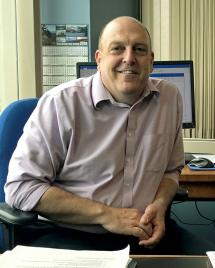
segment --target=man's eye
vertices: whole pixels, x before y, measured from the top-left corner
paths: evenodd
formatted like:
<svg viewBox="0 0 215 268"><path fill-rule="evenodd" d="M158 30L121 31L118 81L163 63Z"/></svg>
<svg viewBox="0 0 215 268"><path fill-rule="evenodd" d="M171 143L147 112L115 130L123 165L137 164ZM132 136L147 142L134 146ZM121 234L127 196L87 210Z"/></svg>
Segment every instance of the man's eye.
<svg viewBox="0 0 215 268"><path fill-rule="evenodd" d="M146 55L148 53L148 49L144 47L135 47L134 50L137 54L142 55Z"/></svg>
<svg viewBox="0 0 215 268"><path fill-rule="evenodd" d="M116 47L111 48L111 53L118 54L122 52L123 51L123 47L118 46Z"/></svg>

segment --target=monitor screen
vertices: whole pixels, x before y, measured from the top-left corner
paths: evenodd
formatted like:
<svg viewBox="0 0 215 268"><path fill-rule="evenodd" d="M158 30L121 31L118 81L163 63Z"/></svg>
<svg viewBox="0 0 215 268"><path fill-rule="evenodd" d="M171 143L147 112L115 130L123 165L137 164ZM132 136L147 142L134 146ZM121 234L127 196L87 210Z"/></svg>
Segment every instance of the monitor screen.
<svg viewBox="0 0 215 268"><path fill-rule="evenodd" d="M155 61L153 65L153 73L149 76L157 78L169 80L177 86L182 96L183 102L183 128L195 128L195 111L194 88L193 65L193 61L186 60L184 61Z"/></svg>
<svg viewBox="0 0 215 268"><path fill-rule="evenodd" d="M160 79L165 79L170 81L175 84L178 88L182 96L183 102L183 128L195 128L195 112L194 89L193 65L193 62L188 60L182 61L154 61L153 67L153 71L150 76ZM77 66L77 78L89 76L97 72L97 66L95 62L78 62L76 68Z"/></svg>
<svg viewBox="0 0 215 268"><path fill-rule="evenodd" d="M76 64L76 68L77 78L87 77L92 75L96 73L97 71L97 66L96 62L77 62Z"/></svg>

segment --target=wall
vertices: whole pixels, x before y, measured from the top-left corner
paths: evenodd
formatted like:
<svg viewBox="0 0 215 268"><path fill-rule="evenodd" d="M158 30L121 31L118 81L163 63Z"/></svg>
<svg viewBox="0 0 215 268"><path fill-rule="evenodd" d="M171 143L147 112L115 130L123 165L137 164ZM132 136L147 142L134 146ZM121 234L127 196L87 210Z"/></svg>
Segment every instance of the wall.
<svg viewBox="0 0 215 268"><path fill-rule="evenodd" d="M90 18L89 13L90 5L90 1L88 0L40 0L41 19L41 23L48 24L68 24L72 23L77 24L89 24Z"/></svg>
<svg viewBox="0 0 215 268"><path fill-rule="evenodd" d="M118 16L131 16L138 19L140 16L139 0L107 0L109 1L103 0L92 0L90 4L90 18L91 40L91 60L94 61L94 55L97 48L97 46L99 34L104 25L109 21Z"/></svg>
<svg viewBox="0 0 215 268"><path fill-rule="evenodd" d="M37 73L35 67L35 59L37 58L35 54L36 48L35 50L36 43L34 33L35 29L34 12L34 7L38 4L32 0L24 0L20 1L10 0L5 1L0 1L0 32L1 30L0 46L0 112L11 102L20 98L33 97L37 95Z"/></svg>
<svg viewBox="0 0 215 268"><path fill-rule="evenodd" d="M202 153L202 154L206 153L215 154L215 140L213 139L194 139L184 138L184 148L186 152L198 153Z"/></svg>
<svg viewBox="0 0 215 268"><path fill-rule="evenodd" d="M4 38L0 38L0 86L1 90L0 95L0 112L6 106L8 100L8 103L12 101L18 97L18 88L17 57L17 51L16 44L17 40L16 29L13 27L16 23L16 11L15 2L11 1L0 1L0 24L1 36ZM4 11L7 10L7 12Z"/></svg>

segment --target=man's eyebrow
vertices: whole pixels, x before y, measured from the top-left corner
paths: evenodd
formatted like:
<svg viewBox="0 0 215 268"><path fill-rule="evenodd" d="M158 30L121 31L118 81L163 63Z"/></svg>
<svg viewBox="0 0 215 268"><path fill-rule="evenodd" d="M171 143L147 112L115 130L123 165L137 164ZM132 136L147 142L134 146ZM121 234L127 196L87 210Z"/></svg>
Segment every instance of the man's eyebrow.
<svg viewBox="0 0 215 268"><path fill-rule="evenodd" d="M145 42L138 42L133 45L138 46L139 46L150 47L148 46L150 45Z"/></svg>
<svg viewBox="0 0 215 268"><path fill-rule="evenodd" d="M116 45L127 45L123 42L121 41L112 41L109 45L109 46ZM134 46L141 46L150 47L148 46L150 45L145 42L137 42L132 45Z"/></svg>
<svg viewBox="0 0 215 268"><path fill-rule="evenodd" d="M113 41L108 45L110 46L114 45L118 45L125 44L123 42L119 41Z"/></svg>
<svg viewBox="0 0 215 268"><path fill-rule="evenodd" d="M112 41L107 47L108 50L112 49L114 46L125 46L126 48L126 44L124 42L120 41L119 41L115 40L117 41ZM148 43L146 42L137 42L133 44L132 45L133 48L138 47L138 46L143 48L147 50L149 50L149 46L150 47Z"/></svg>

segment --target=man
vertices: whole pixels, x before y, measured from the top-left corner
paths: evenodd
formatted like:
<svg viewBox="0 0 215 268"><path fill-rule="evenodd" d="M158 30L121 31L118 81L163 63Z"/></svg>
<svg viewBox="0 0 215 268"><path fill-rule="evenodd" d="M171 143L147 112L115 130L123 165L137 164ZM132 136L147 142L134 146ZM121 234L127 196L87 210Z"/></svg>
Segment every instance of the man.
<svg viewBox="0 0 215 268"><path fill-rule="evenodd" d="M63 247L92 249L115 249L124 247L128 242L131 246L131 253L157 252L156 249L161 249L163 242L168 247L165 237L165 213L177 190L179 174L183 166L184 160L181 125L182 121L182 99L176 87L170 83L162 80L149 79L153 64L153 55L149 33L139 21L130 17L118 17L107 24L100 35L98 49L94 55L99 69L96 75L88 78L71 81L57 87L43 95L37 107L24 128L24 132L11 159L7 182L5 186L6 200L11 206L24 210L34 210L60 227L50 228L38 238L38 245L44 245L46 239L48 246L61 247L59 239L68 240Z"/></svg>

